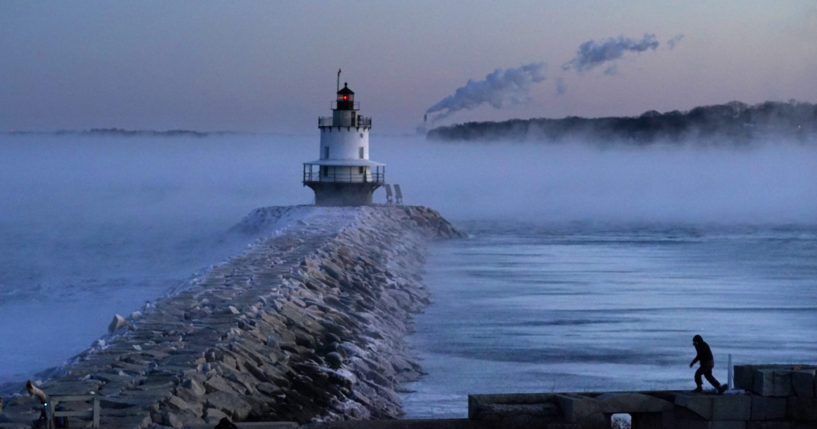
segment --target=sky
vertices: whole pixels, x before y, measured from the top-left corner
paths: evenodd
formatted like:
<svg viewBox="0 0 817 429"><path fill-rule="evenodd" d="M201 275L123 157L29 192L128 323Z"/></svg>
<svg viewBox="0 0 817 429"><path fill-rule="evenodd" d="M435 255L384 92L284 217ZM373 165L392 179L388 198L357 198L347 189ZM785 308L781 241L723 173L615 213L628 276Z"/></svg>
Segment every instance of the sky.
<svg viewBox="0 0 817 429"><path fill-rule="evenodd" d="M768 100L817 102L817 2L733 0L717 1L443 1L263 1L219 2L113 1L54 2L3 0L0 9L0 129L42 131L97 128L225 130L301 134L316 133L316 116L329 115L339 67L342 79L356 92L362 114L373 117L373 133L412 134L430 109L472 82L475 88L490 75L504 77L526 65L535 65L537 76L491 102L477 101L440 117L434 125L480 120L540 117L637 115L648 110L668 111L737 100L752 104ZM585 54L602 54L597 65L580 56L582 46Z"/></svg>

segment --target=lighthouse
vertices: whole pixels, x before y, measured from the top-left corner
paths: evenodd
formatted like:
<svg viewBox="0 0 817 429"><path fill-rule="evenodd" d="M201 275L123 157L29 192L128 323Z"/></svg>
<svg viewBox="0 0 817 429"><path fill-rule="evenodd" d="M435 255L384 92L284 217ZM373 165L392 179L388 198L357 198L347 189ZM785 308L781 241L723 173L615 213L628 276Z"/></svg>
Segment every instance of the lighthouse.
<svg viewBox="0 0 817 429"><path fill-rule="evenodd" d="M369 160L369 132L371 128L372 120L359 114L359 107L354 98L354 93L345 82L344 87L337 90L337 97L332 106L332 117L318 117L318 127L320 131L320 159L303 164L303 184L311 188L315 194L315 204L323 206L354 206L371 204L373 191L383 185L385 178L385 164L379 163Z"/></svg>

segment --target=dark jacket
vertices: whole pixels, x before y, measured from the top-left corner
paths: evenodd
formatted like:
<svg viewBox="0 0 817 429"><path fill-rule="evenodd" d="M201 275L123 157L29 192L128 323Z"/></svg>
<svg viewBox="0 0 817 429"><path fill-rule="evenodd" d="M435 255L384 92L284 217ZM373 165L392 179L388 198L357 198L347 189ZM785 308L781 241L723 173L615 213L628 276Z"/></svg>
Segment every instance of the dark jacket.
<svg viewBox="0 0 817 429"><path fill-rule="evenodd" d="M702 365L707 364L711 365L714 364L714 358L710 348L708 344L701 339L693 344L697 353L691 364L700 361Z"/></svg>

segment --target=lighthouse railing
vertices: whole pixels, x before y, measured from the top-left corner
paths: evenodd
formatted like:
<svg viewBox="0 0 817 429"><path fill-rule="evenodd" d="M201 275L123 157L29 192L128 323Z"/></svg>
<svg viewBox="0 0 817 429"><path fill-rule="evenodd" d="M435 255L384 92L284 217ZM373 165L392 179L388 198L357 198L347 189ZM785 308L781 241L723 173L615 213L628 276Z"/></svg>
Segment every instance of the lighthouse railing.
<svg viewBox="0 0 817 429"><path fill-rule="evenodd" d="M372 123L372 118L370 117L358 116L355 124L353 125L350 123L346 124L342 124L339 126L348 127L352 127L350 126L359 127L371 127ZM318 126L319 128L335 126L333 117L318 117Z"/></svg>
<svg viewBox="0 0 817 429"><path fill-rule="evenodd" d="M351 183L366 183L381 184L385 183L385 167L377 166L375 170L362 173L356 172L357 166L353 169L321 169L319 165L315 164L304 164L303 179L303 183L318 182ZM319 167L313 170L313 166Z"/></svg>

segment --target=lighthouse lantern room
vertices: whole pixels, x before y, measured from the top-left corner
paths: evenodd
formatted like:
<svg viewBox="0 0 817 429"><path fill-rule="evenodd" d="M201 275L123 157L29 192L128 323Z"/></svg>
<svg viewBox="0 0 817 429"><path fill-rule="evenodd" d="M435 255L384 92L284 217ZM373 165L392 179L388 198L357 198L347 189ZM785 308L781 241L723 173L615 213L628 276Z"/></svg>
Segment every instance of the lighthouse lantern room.
<svg viewBox="0 0 817 429"><path fill-rule="evenodd" d="M383 185L385 178L385 164L379 163L369 160L369 132L371 128L371 117L360 116L354 98L354 93L345 82L344 87L338 89L331 117L318 117L318 127L320 131L320 159L303 164L303 184L311 188L315 194L315 205L327 206L367 205L372 203L372 195L375 189Z"/></svg>

